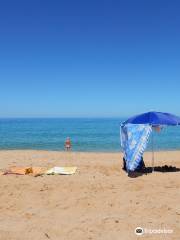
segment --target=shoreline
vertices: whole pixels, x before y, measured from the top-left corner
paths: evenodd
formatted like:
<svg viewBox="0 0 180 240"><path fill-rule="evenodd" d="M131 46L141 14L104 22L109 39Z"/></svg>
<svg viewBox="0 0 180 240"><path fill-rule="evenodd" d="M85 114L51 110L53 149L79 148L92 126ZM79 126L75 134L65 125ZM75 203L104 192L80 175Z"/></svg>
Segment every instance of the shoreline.
<svg viewBox="0 0 180 240"><path fill-rule="evenodd" d="M37 151L49 152L66 153L83 153L90 154L92 153L99 154L97 153L102 154L100 153L105 154L122 154L124 153L120 150L121 151L68 151L70 152L63 150L65 151L61 150L54 150L50 149L52 150L44 149L0 149L0 152L11 151L35 151L39 152ZM163 149L159 150L154 150L154 153L167 152L180 152L180 149ZM151 153L153 152L151 151L147 150L149 151L145 151L144 154Z"/></svg>

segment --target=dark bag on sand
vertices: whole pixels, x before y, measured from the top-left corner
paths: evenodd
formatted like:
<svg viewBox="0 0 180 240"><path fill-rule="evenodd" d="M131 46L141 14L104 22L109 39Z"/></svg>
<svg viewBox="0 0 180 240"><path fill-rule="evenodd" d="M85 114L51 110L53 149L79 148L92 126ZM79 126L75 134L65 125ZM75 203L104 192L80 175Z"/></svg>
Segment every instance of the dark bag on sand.
<svg viewBox="0 0 180 240"><path fill-rule="evenodd" d="M127 171L125 158L123 156L123 168L121 168L125 171Z"/></svg>
<svg viewBox="0 0 180 240"><path fill-rule="evenodd" d="M137 171L141 171L145 168L145 164L143 158L143 157L142 157L140 162L138 166L134 171L139 172ZM124 157L123 158L123 168L122 169L127 172L126 161Z"/></svg>

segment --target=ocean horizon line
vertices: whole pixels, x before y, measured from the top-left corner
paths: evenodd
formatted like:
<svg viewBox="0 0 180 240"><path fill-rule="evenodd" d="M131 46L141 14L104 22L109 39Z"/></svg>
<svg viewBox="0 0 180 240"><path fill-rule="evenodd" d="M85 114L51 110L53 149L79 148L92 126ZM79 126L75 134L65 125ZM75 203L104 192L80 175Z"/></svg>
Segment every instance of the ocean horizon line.
<svg viewBox="0 0 180 240"><path fill-rule="evenodd" d="M49 116L44 117L36 116L27 117L23 116L25 117L21 116L23 117L19 116L21 117L0 117L0 119L4 120L7 119L125 119L129 117L130 116L106 116L108 117L104 116L92 116L88 117L84 116L75 117L74 115L74 117L72 116L68 117L64 116L63 117L57 116L58 117L54 116L51 116L47 117Z"/></svg>

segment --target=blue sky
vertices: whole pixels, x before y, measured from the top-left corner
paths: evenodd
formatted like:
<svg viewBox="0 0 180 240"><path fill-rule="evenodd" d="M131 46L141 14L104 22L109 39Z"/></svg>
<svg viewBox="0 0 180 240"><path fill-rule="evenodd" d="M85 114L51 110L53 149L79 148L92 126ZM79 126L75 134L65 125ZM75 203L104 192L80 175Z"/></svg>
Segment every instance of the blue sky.
<svg viewBox="0 0 180 240"><path fill-rule="evenodd" d="M103 117L126 116L150 110L155 110L171 112L180 115L180 1L153 0L141 1L137 0L117 1L112 0L104 1L99 0L83 1L66 0L60 1L39 0L23 1L0 1L0 117Z"/></svg>

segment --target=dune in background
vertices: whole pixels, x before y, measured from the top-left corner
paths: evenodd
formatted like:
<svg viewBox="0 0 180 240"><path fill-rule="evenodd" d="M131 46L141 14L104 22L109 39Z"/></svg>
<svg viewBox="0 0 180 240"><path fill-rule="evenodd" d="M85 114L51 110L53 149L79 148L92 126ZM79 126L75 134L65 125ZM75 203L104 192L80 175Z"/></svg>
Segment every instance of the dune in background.
<svg viewBox="0 0 180 240"><path fill-rule="evenodd" d="M128 178L126 174L122 169L122 154L118 153L82 153L74 152L70 153L50 151L18 150L13 151L0 151L0 167L2 170L7 169L13 166L35 166L42 167L65 166L77 166L78 169L75 175L67 176L62 175L54 176L41 176L37 177L12 175L4 175L0 176L0 240L43 239L63 240L98 239L108 240L153 239L180 239L180 172L156 172L135 178ZM171 165L180 168L180 152L176 151L169 152L155 152L155 166ZM169 229L173 230L173 234L146 234L141 237L136 236L134 232L136 227L140 227L150 229ZM151 167L151 153L145 153L144 160L146 165Z"/></svg>

